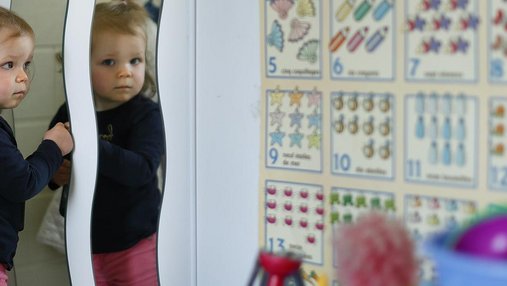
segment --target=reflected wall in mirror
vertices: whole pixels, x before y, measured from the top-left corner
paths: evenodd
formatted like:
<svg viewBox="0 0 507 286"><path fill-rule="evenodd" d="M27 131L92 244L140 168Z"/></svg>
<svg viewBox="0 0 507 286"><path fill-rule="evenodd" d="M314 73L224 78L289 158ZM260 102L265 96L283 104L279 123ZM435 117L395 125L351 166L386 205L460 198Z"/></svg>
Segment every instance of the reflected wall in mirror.
<svg viewBox="0 0 507 286"><path fill-rule="evenodd" d="M42 1L24 0L12 0L11 9L28 22L32 27L35 33L35 51L32 63L33 70L30 90L23 102L14 110L15 126L15 136L20 150L25 157L32 153L37 147L56 109L64 100L64 92L62 75L54 55L61 51L64 18L67 0L46 0ZM33 198L26 202L24 230L19 233L19 240L13 270L9 271L9 286L26 286L45 285L66 286L70 284L69 280L65 255L62 251L50 245L54 241L60 239L52 232L51 237L39 235L44 217L55 193L47 188ZM58 243L63 244L63 240Z"/></svg>
<svg viewBox="0 0 507 286"><path fill-rule="evenodd" d="M91 79L96 116L98 135L98 170L92 210L91 234L93 265L96 285L158 285L158 278L156 256L156 237L162 196L161 192L163 184L162 178L165 147L162 117L157 97L154 63L156 31L156 3L132 0L124 1L115 0L111 1L99 1L95 7L92 26L90 61ZM65 105L61 105L51 123L67 121L69 117ZM61 185L68 183L68 176L67 171L62 170L62 176L55 176L54 184ZM126 284L115 284L120 281Z"/></svg>

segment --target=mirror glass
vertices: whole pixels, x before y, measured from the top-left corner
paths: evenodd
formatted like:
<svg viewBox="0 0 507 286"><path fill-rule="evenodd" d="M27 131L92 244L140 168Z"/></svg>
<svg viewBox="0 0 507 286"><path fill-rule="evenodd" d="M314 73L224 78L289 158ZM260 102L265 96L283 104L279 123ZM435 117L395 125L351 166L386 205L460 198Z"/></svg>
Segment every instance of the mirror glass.
<svg viewBox="0 0 507 286"><path fill-rule="evenodd" d="M113 281L123 281L130 285L158 285L157 261L156 260L157 232L162 194L165 145L162 116L158 100L155 75L155 47L158 13L157 2L132 0L124 1L114 0L112 1L97 1L92 22L92 31L90 53L90 70L97 127L98 157L97 176L92 209L91 234L91 242L94 277L97 285L115 285ZM54 187L64 186L68 183L69 167L73 159L68 160L53 179ZM63 104L56 113L51 124L69 121L68 108ZM64 187L63 198L68 190Z"/></svg>
<svg viewBox="0 0 507 286"><path fill-rule="evenodd" d="M36 37L34 57L32 64L33 70L30 91L21 104L14 110L15 132L18 147L25 157L35 150L48 126L55 111L64 100L64 92L62 75L55 55L61 51L63 29L67 0L46 0L42 1L24 0L12 0L11 9L27 21L33 29ZM56 192L47 188L38 195L26 202L24 230L19 233L19 241L13 270L9 271L9 286L25 286L46 285L65 286L70 285L64 248L63 233L63 218L56 216L46 215L53 200L57 199ZM4 110L1 115L8 118L11 110Z"/></svg>

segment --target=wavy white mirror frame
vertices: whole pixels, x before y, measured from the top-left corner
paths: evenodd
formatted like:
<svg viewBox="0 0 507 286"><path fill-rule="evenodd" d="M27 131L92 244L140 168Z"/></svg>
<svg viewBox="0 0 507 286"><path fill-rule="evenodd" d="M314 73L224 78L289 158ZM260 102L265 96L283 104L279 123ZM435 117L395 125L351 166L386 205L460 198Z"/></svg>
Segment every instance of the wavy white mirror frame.
<svg viewBox="0 0 507 286"><path fill-rule="evenodd" d="M160 217L158 236L158 261L160 285L196 285L196 257L195 246L196 242L195 215L195 85L195 0L184 1L178 0L165 0L162 4L158 34L157 63L157 74L162 112L165 124L166 148L167 163L164 193Z"/></svg>
<svg viewBox="0 0 507 286"><path fill-rule="evenodd" d="M90 80L89 57L90 37L84 35L90 35L93 12L95 1L87 0L68 0L64 36L64 44L63 48L64 66L63 71L72 132L75 143L72 159L73 163L66 218L66 245L70 279L73 286L89 286L94 284L91 255L90 233L91 219L91 210L95 186L97 167L97 135L95 117Z"/></svg>

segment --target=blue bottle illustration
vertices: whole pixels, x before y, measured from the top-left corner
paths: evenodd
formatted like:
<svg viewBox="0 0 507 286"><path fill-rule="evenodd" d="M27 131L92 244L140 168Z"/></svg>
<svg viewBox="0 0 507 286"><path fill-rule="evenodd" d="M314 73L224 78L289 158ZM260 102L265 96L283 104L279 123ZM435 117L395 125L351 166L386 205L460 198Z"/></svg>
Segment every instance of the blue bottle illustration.
<svg viewBox="0 0 507 286"><path fill-rule="evenodd" d="M452 98L450 94L445 94L442 99L442 112L447 116L449 116L451 114L452 110Z"/></svg>
<svg viewBox="0 0 507 286"><path fill-rule="evenodd" d="M419 93L416 95L415 104L415 109L418 115L422 115L424 113L425 109L424 104L425 104L424 95L425 94Z"/></svg>
<svg viewBox="0 0 507 286"><path fill-rule="evenodd" d="M442 130L442 137L446 140L450 140L451 138L452 133L451 131L452 127L451 126L451 122L449 117L446 117L444 121L443 127Z"/></svg>
<svg viewBox="0 0 507 286"><path fill-rule="evenodd" d="M463 94L461 94L457 96L456 101L456 113L459 115L464 116L466 113L466 96Z"/></svg>
<svg viewBox="0 0 507 286"><path fill-rule="evenodd" d="M465 165L466 161L466 157L465 148L463 143L461 143L458 145L458 149L456 153L456 164L461 167Z"/></svg>
<svg viewBox="0 0 507 286"><path fill-rule="evenodd" d="M462 117L458 119L458 124L456 130L456 139L459 141L464 141L466 136L466 132L464 118L462 118Z"/></svg>
<svg viewBox="0 0 507 286"><path fill-rule="evenodd" d="M446 142L443 149L442 154L442 161L445 166L451 165L451 150L450 143L448 142Z"/></svg>
<svg viewBox="0 0 507 286"><path fill-rule="evenodd" d="M423 116L419 116L417 120L416 127L416 137L419 139L423 139L425 134L425 130Z"/></svg>
<svg viewBox="0 0 507 286"><path fill-rule="evenodd" d="M438 163L438 150L436 141L433 141L430 146L429 152L429 156L428 159L430 164L435 165Z"/></svg>
<svg viewBox="0 0 507 286"><path fill-rule="evenodd" d="M438 112L438 96L436 93L432 93L429 97L428 104L428 112L432 114L437 114Z"/></svg>
<svg viewBox="0 0 507 286"><path fill-rule="evenodd" d="M438 120L436 116L433 116L431 119L431 121L429 129L429 135L432 140L436 140L438 136Z"/></svg>

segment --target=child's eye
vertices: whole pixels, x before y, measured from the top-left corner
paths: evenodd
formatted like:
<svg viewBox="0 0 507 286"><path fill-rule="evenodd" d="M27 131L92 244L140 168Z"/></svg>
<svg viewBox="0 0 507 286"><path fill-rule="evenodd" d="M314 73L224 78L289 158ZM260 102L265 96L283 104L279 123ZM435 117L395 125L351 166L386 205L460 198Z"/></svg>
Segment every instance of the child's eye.
<svg viewBox="0 0 507 286"><path fill-rule="evenodd" d="M140 58L135 58L131 60L130 63L134 65L137 64L141 63L142 61L142 59Z"/></svg>
<svg viewBox="0 0 507 286"><path fill-rule="evenodd" d="M4 63L1 67L4 69L8 70L13 68L14 67L14 63L12 62L6 62L8 63Z"/></svg>
<svg viewBox="0 0 507 286"><path fill-rule="evenodd" d="M31 65L31 62L26 62L24 65L24 69L26 70L30 69Z"/></svg>
<svg viewBox="0 0 507 286"><path fill-rule="evenodd" d="M114 63L114 60L110 59L105 59L107 60L104 60L100 63L103 65L110 66L114 65L115 61Z"/></svg>

